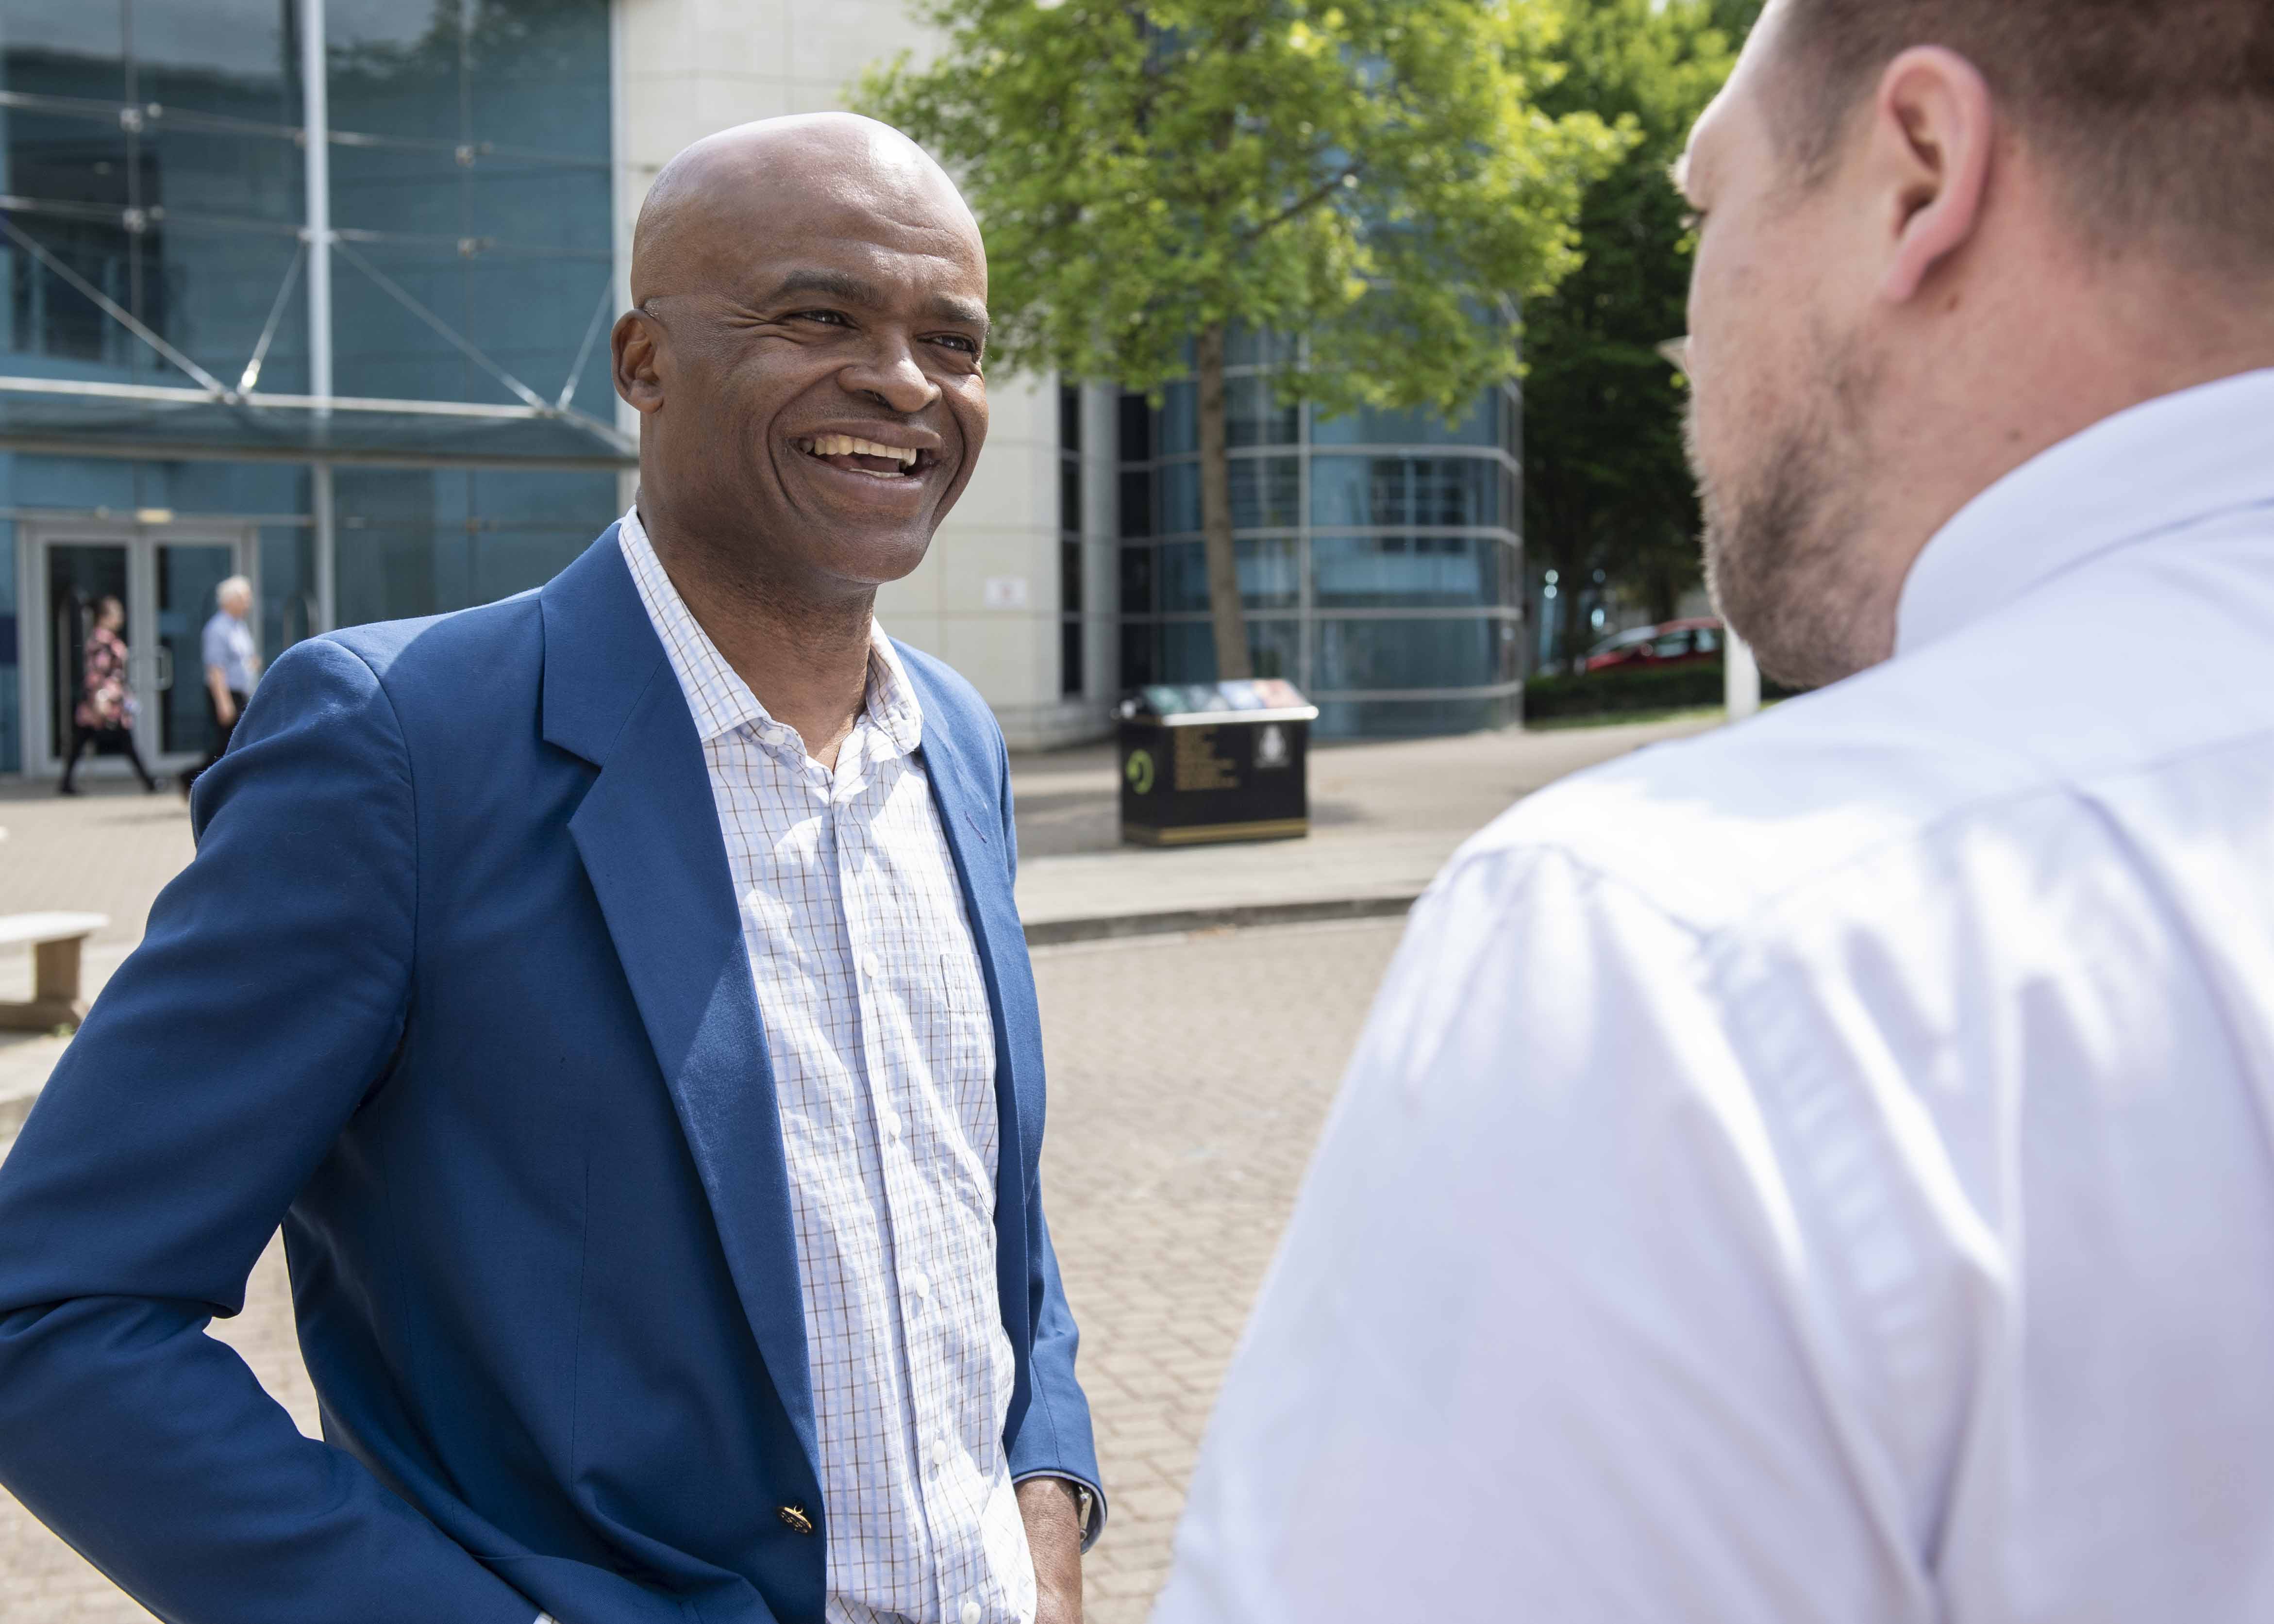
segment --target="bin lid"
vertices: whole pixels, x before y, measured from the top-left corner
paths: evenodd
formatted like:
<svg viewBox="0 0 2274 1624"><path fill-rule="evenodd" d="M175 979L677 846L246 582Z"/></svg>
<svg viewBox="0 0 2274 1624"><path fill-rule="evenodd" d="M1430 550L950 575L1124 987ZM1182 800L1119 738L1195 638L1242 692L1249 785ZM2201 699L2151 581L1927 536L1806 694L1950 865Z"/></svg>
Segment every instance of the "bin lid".
<svg viewBox="0 0 2274 1624"><path fill-rule="evenodd" d="M1166 725L1215 724L1276 721L1311 721L1319 712L1291 683L1275 678L1198 684L1154 684L1133 690L1120 703L1117 712L1122 719L1155 721Z"/></svg>

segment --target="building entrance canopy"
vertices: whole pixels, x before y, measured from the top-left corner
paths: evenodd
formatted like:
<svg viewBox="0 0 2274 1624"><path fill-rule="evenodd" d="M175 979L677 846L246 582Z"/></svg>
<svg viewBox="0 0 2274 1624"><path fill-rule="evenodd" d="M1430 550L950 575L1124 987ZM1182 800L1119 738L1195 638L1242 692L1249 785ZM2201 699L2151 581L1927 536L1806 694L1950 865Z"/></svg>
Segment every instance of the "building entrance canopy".
<svg viewBox="0 0 2274 1624"><path fill-rule="evenodd" d="M569 410L462 402L213 393L199 388L0 375L0 450L63 455L434 467L440 466L613 469L636 466L636 447L611 425Z"/></svg>

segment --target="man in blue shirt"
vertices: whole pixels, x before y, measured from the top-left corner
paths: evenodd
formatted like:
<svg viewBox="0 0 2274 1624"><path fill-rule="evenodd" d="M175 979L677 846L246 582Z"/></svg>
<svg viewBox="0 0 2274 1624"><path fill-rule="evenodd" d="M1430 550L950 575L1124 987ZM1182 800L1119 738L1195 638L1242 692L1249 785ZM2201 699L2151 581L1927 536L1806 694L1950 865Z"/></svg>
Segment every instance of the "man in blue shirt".
<svg viewBox="0 0 2274 1624"><path fill-rule="evenodd" d="M261 668L247 620L252 602L251 581L241 575L224 579L216 590L218 607L202 629L201 652L206 689L213 726L211 749L204 763L184 773L181 783L185 795L200 772L216 762L227 748L236 724Z"/></svg>

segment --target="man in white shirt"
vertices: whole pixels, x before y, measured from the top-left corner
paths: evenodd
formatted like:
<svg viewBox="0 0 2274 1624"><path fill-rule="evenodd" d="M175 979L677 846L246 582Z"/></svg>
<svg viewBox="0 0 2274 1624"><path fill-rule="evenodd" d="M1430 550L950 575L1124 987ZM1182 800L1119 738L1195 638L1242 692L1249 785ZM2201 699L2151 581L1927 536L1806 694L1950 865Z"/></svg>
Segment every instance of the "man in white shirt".
<svg viewBox="0 0 2274 1624"><path fill-rule="evenodd" d="M1712 1621L2263 1620L2274 1613L2274 15L2262 0L1773 0L1729 86L1696 130L1681 180L1702 215L1689 360L1713 586L1769 673L1825 688L1737 729L1643 754L1528 801L1470 844L1420 906L1359 1054L1203 1452L1157 1624L1475 1620Z"/></svg>

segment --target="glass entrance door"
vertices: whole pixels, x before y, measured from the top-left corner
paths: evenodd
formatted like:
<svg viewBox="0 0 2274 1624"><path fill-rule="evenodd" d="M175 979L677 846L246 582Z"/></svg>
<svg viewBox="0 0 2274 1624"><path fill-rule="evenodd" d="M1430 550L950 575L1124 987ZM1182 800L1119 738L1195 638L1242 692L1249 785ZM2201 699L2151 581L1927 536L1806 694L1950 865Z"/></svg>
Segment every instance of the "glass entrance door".
<svg viewBox="0 0 2274 1624"><path fill-rule="evenodd" d="M236 548L223 543L154 543L154 650L153 692L157 726L156 751L162 756L201 756L209 750L213 723L209 710L202 650L203 628L218 609L216 588L237 570Z"/></svg>
<svg viewBox="0 0 2274 1624"><path fill-rule="evenodd" d="M72 748L74 716L83 683L87 643L103 599L116 598L126 610L127 682L135 702L134 739L143 760L159 771L200 763L211 748L213 727L206 690L202 643L203 628L218 609L217 589L230 575L251 573L252 540L250 531L183 536L173 527L113 531L74 524L70 528L41 526L27 539L20 583L41 607L24 622L26 767L35 773L58 774ZM106 757L83 763L83 770L99 777L124 770L126 763Z"/></svg>
<svg viewBox="0 0 2274 1624"><path fill-rule="evenodd" d="M46 761L58 771L73 742L74 715L82 690L87 646L102 603L110 598L127 605L131 596L130 544L123 541L54 544L46 546L42 598L48 656L46 662Z"/></svg>

